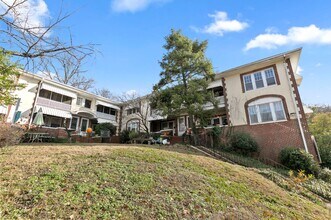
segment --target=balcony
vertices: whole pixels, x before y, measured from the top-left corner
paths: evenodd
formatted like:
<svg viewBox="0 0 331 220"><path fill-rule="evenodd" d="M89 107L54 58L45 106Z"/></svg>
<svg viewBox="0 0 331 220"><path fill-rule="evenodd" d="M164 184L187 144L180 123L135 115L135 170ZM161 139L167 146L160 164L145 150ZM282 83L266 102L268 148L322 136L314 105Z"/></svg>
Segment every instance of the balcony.
<svg viewBox="0 0 331 220"><path fill-rule="evenodd" d="M160 113L156 110L151 110L151 114L148 116L147 120L149 121L162 120L167 118L167 117L160 115Z"/></svg>
<svg viewBox="0 0 331 220"><path fill-rule="evenodd" d="M96 112L97 119L98 118L105 119L107 120L116 121L116 116L100 112Z"/></svg>
<svg viewBox="0 0 331 220"><path fill-rule="evenodd" d="M40 97L38 97L36 103L37 105L53 108L66 111L70 111L71 109L71 105L65 103L59 102L44 98Z"/></svg>
<svg viewBox="0 0 331 220"><path fill-rule="evenodd" d="M219 103L218 102L218 107L220 108L225 107L225 105L224 96L219 96L214 98L217 99ZM208 103L204 105L204 109L207 110L213 109L214 107L212 103Z"/></svg>

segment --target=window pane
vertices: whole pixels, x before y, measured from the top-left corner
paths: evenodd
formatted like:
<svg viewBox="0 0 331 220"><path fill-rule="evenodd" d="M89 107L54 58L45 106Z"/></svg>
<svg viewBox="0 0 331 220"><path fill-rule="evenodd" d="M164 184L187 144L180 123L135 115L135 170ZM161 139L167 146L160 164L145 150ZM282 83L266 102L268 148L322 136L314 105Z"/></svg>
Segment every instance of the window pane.
<svg viewBox="0 0 331 220"><path fill-rule="evenodd" d="M97 105L97 112L103 112L103 106L101 105Z"/></svg>
<svg viewBox="0 0 331 220"><path fill-rule="evenodd" d="M111 116L112 115L116 115L116 110L111 108L110 111Z"/></svg>
<svg viewBox="0 0 331 220"><path fill-rule="evenodd" d="M166 122L162 122L161 126L161 130L167 129L168 127L168 123Z"/></svg>
<svg viewBox="0 0 331 220"><path fill-rule="evenodd" d="M56 102L61 102L62 96L61 94L55 93L53 91L51 98L51 100L58 101Z"/></svg>
<svg viewBox="0 0 331 220"><path fill-rule="evenodd" d="M45 98L50 99L51 95L51 92L47 90L41 89L39 93L39 96Z"/></svg>
<svg viewBox="0 0 331 220"><path fill-rule="evenodd" d="M85 103L85 107L87 108L91 108L91 100L87 100L86 98Z"/></svg>
<svg viewBox="0 0 331 220"><path fill-rule="evenodd" d="M130 121L128 124L128 130L130 131L134 131L138 132L139 130L139 122L135 121Z"/></svg>
<svg viewBox="0 0 331 220"><path fill-rule="evenodd" d="M276 84L274 73L273 69L269 69L265 71L265 73L267 84L268 86Z"/></svg>
<svg viewBox="0 0 331 220"><path fill-rule="evenodd" d="M245 90L246 91L253 90L253 86L251 78L251 75L246 75L245 77L244 75Z"/></svg>
<svg viewBox="0 0 331 220"><path fill-rule="evenodd" d="M81 106L82 104L82 98L78 97L76 101L76 105L77 105Z"/></svg>
<svg viewBox="0 0 331 220"><path fill-rule="evenodd" d="M228 125L227 118L227 116L223 116L221 117L222 121L222 125Z"/></svg>
<svg viewBox="0 0 331 220"><path fill-rule="evenodd" d="M223 87L219 86L221 87L217 87L213 88L214 97L218 97L223 96Z"/></svg>
<svg viewBox="0 0 331 220"><path fill-rule="evenodd" d="M258 118L256 108L256 106L252 106L248 107L248 109L250 121L252 124L257 123L258 123Z"/></svg>
<svg viewBox="0 0 331 220"><path fill-rule="evenodd" d="M214 117L213 122L214 127L215 125L219 125L220 123L220 118L215 118Z"/></svg>
<svg viewBox="0 0 331 220"><path fill-rule="evenodd" d="M277 101L279 102L274 102L275 113L277 120L285 120L285 115L282 103L281 101Z"/></svg>
<svg viewBox="0 0 331 220"><path fill-rule="evenodd" d="M261 117L261 121L264 122L273 121L270 105L269 103L267 104L263 104L259 105L259 108Z"/></svg>
<svg viewBox="0 0 331 220"><path fill-rule="evenodd" d="M73 117L71 123L71 127L69 128L74 129L76 130L78 121L78 118Z"/></svg>
<svg viewBox="0 0 331 220"><path fill-rule="evenodd" d="M67 104L71 104L72 98L67 96L64 96L63 94L62 102Z"/></svg>
<svg viewBox="0 0 331 220"><path fill-rule="evenodd" d="M261 72L257 72L259 73L255 73L254 76L255 80L256 88L260 88L264 87L262 76Z"/></svg>
<svg viewBox="0 0 331 220"><path fill-rule="evenodd" d="M108 107L104 107L104 113L109 114L110 112L110 108Z"/></svg>
<svg viewBox="0 0 331 220"><path fill-rule="evenodd" d="M88 120L84 119L82 119L81 131L86 132L88 124Z"/></svg>

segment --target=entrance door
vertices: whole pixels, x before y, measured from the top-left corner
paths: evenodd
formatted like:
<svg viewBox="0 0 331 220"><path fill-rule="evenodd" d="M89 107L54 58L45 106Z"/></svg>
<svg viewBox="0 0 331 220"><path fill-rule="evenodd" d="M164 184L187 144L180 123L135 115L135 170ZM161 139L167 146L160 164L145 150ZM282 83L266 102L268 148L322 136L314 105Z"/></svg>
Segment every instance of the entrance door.
<svg viewBox="0 0 331 220"><path fill-rule="evenodd" d="M86 132L86 131L88 127L88 122L89 120L85 118L82 118L81 121L81 130L82 132Z"/></svg>
<svg viewBox="0 0 331 220"><path fill-rule="evenodd" d="M179 117L178 120L178 136L182 136L185 132L186 128L185 123L185 117Z"/></svg>

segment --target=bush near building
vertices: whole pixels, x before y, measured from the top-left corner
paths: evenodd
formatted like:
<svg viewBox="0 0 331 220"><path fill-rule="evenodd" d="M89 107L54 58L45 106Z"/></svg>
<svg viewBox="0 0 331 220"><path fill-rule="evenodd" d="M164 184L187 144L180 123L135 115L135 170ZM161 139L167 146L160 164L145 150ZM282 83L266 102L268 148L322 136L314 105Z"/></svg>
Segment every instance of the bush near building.
<svg viewBox="0 0 331 220"><path fill-rule="evenodd" d="M331 113L329 112L323 112L321 113L315 113L310 117L308 121L309 123L309 128L312 134L315 136L318 146L322 162L321 166L327 167L331 170Z"/></svg>
<svg viewBox="0 0 331 220"><path fill-rule="evenodd" d="M229 142L229 144L230 150L247 156L258 151L258 145L257 143L249 134L241 132L239 132L231 135Z"/></svg>
<svg viewBox="0 0 331 220"><path fill-rule="evenodd" d="M320 170L320 168L316 161L314 160L313 155L310 154L302 150L301 149L288 147L281 150L279 157L282 164L290 169L294 170L295 171L301 171L301 170L305 171L305 173L309 174L313 174L318 177Z"/></svg>
<svg viewBox="0 0 331 220"><path fill-rule="evenodd" d="M96 125L95 129L95 133L99 135L101 135L101 131L110 131L110 136L113 136L116 132L116 128L113 124L109 123L101 123L97 125Z"/></svg>
<svg viewBox="0 0 331 220"><path fill-rule="evenodd" d="M17 127L12 126L9 124L4 123L0 123L0 148L3 147L15 145L19 143L23 137L25 132L24 133L24 129Z"/></svg>

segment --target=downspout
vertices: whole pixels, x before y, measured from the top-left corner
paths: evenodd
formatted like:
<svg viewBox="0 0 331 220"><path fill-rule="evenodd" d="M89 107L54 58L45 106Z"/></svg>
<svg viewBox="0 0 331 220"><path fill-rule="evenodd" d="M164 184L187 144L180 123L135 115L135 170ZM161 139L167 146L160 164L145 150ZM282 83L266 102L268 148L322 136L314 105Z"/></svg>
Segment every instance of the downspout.
<svg viewBox="0 0 331 220"><path fill-rule="evenodd" d="M284 54L283 57L284 59L283 64L287 77L289 87L291 95L292 101L294 104L295 113L297 118L298 123L302 140L304 144L305 150L308 154L309 153L306 140L304 134L302 124L301 122L299 113L298 108L294 95L293 89L291 85L291 82L289 76L288 70L286 66L286 60L285 62L286 54ZM303 112L302 114L304 114Z"/></svg>
<svg viewBox="0 0 331 220"><path fill-rule="evenodd" d="M42 84L44 80L44 79L43 77L39 83L37 91L33 105L31 114L29 122L28 129L30 129L32 122L34 112L35 106L36 108L37 99L38 99Z"/></svg>

